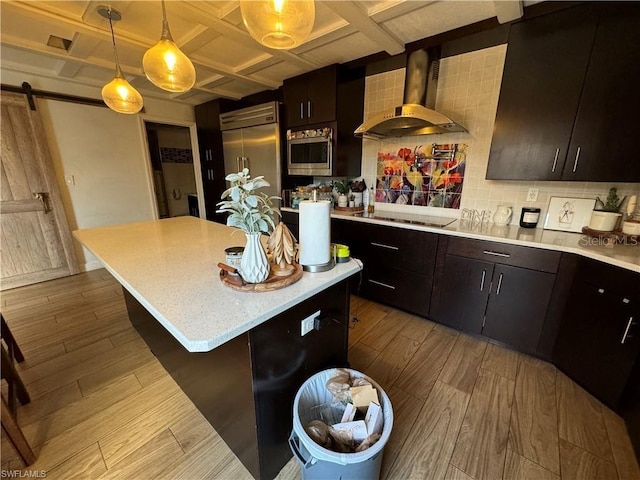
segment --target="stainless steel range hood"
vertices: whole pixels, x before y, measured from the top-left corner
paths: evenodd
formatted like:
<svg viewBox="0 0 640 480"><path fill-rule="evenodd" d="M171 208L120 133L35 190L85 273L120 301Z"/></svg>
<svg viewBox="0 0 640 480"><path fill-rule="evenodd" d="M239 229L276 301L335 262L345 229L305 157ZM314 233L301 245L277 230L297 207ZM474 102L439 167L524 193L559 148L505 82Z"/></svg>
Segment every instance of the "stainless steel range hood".
<svg viewBox="0 0 640 480"><path fill-rule="evenodd" d="M466 132L467 130L445 115L434 110L439 66L439 61L429 62L429 56L425 50L417 50L410 55L407 64L403 105L394 108L383 112L367 120L355 130L354 134L358 137L377 139L393 137L459 132Z"/></svg>

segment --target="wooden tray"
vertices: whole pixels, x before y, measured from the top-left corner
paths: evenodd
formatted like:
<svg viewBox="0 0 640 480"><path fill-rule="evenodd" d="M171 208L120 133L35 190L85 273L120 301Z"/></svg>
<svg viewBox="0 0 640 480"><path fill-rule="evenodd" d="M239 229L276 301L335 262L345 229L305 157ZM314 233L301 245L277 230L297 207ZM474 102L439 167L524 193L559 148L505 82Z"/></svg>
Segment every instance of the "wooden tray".
<svg viewBox="0 0 640 480"><path fill-rule="evenodd" d="M300 264L294 264L295 270L288 276L275 276L271 270L268 278L264 282L256 284L246 283L244 286L239 276L230 274L224 270L220 270L220 279L224 285L234 290L246 292L264 292L276 290L286 287L296 282L302 277L303 269Z"/></svg>
<svg viewBox="0 0 640 480"><path fill-rule="evenodd" d="M363 206L357 207L344 207L336 206L333 208L337 211L340 211L352 213L362 212L364 211L364 207Z"/></svg>

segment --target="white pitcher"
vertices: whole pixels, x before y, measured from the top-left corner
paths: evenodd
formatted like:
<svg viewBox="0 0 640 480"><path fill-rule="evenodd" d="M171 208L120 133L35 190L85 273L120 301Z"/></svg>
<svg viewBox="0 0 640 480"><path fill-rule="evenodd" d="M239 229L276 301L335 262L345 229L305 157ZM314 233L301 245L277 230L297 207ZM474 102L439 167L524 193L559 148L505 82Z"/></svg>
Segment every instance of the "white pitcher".
<svg viewBox="0 0 640 480"><path fill-rule="evenodd" d="M505 205L498 205L495 213L493 217L493 221L495 225L500 226L505 226L511 223L512 215L512 207Z"/></svg>

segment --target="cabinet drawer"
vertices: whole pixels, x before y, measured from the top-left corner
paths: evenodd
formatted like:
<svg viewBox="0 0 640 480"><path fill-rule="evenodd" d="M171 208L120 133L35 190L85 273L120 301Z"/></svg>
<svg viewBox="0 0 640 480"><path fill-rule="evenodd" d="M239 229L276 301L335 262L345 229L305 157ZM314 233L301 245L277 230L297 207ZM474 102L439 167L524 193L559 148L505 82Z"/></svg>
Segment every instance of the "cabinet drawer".
<svg viewBox="0 0 640 480"><path fill-rule="evenodd" d="M640 274L594 260L582 258L579 263L575 278L590 284L618 297L623 297L628 299L637 304L640 303L640 293L638 287L640 284Z"/></svg>
<svg viewBox="0 0 640 480"><path fill-rule="evenodd" d="M385 227L374 225L365 225L360 234L363 240L366 256L378 266L383 266L431 276L433 272L437 247L437 235L429 233L390 227Z"/></svg>
<svg viewBox="0 0 640 480"><path fill-rule="evenodd" d="M562 253L553 251L521 246L480 240L450 237L447 253L502 264L526 268L551 273L556 273Z"/></svg>
<svg viewBox="0 0 640 480"><path fill-rule="evenodd" d="M363 296L377 302L382 302L424 317L428 316L433 279L431 275L422 275L393 268L382 268L376 264L365 269L362 291Z"/></svg>

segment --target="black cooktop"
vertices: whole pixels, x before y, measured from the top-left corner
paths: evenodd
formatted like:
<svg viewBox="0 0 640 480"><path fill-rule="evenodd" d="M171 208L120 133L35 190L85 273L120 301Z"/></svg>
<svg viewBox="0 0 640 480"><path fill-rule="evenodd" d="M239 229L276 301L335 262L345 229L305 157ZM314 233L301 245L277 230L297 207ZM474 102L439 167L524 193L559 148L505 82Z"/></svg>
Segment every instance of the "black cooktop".
<svg viewBox="0 0 640 480"><path fill-rule="evenodd" d="M398 217L395 217L388 213L368 213L365 212L353 214L355 216L372 219L388 221L396 223L419 225L431 227L442 228L452 223L457 219L424 215L416 216L410 219Z"/></svg>

